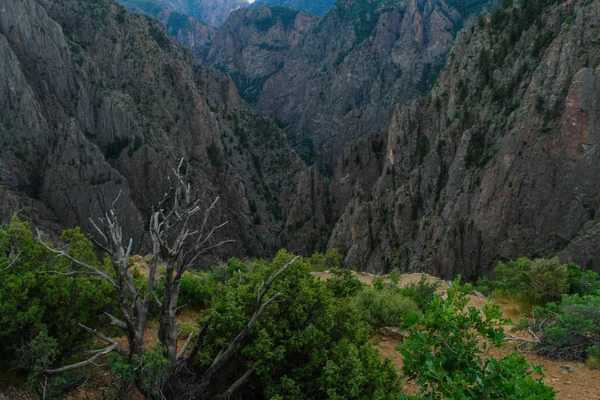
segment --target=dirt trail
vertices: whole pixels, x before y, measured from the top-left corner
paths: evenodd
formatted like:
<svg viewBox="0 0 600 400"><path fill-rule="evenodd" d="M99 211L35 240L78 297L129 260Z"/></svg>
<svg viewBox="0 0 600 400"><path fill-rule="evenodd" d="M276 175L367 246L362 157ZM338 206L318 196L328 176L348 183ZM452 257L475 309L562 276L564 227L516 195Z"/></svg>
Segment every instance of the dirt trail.
<svg viewBox="0 0 600 400"><path fill-rule="evenodd" d="M556 398L560 400L566 399L581 400L600 400L600 369L592 369L583 363L551 360L531 353L524 353L526 359L531 363L543 365L545 370L545 380L547 384L558 392ZM394 349L402 343L400 338L378 334L372 338L375 346L381 353L383 357L389 358L395 367L402 369L402 356ZM440 281L442 290L448 287L446 282L427 274L412 273L401 276L400 287L413 282L417 282L423 277L430 281ZM516 322L520 314L518 307L506 301L497 301L504 316ZM501 356L506 355L517 350L515 342L508 342L504 347L493 352L492 356ZM374 279L381 276L355 272L355 277L365 284L371 284ZM469 306L481 308L485 305L488 299L470 295ZM418 394L419 388L414 383L404 382L404 391L408 394ZM313 274L322 280L333 276L330 272L321 272Z"/></svg>

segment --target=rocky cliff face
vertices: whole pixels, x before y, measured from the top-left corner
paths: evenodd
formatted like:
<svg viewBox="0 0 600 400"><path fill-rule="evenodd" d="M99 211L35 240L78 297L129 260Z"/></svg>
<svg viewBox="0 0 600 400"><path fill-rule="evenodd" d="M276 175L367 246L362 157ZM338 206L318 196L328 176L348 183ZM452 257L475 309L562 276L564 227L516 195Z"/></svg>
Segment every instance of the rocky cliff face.
<svg viewBox="0 0 600 400"><path fill-rule="evenodd" d="M223 250L230 254L262 255L272 252L283 244L280 239L288 219L294 217L298 199L308 188L300 182L306 181L306 168L274 123L254 113L239 97L230 79L207 71L189 51L177 45L157 22L146 17L129 15L124 8L106 0L87 2L72 0L6 0L0 18L0 215L3 221L17 211L50 230L77 225L90 232L89 217L99 218L120 192L117 210L139 249L144 242L143 229L152 206L160 200L167 189L170 172L183 156L191 168L193 183L206 201L221 197L214 220L230 220L222 235L236 240L234 246ZM301 240L288 234L286 238L300 244Z"/></svg>
<svg viewBox="0 0 600 400"><path fill-rule="evenodd" d="M121 4L127 8L132 12L149 15L155 17L164 12L171 13L173 12L192 17L210 26L215 27L222 25L230 13L242 7L249 7L248 0L116 0Z"/></svg>
<svg viewBox="0 0 600 400"><path fill-rule="evenodd" d="M478 21L460 40L432 91L427 97L399 106L395 112L381 153L366 154L369 147L347 148L341 164L350 169L345 173L340 167L336 178L338 182L361 182L337 224L328 247L336 247L346 255L345 262L377 273L395 267L405 270L423 270L449 278L461 272L466 278L480 277L495 260L523 256L560 256L600 270L600 228L598 217L600 200L600 54L597 50L600 42L600 1L569 1L536 0L497 10ZM355 159L363 163L361 169L382 170L377 181L360 181Z"/></svg>
<svg viewBox="0 0 600 400"><path fill-rule="evenodd" d="M212 37L216 31L216 29L194 18L187 15L163 9L160 13L154 16L158 20L162 23L170 34L175 38L177 42L192 49L197 58L203 59L207 57L209 51L212 44Z"/></svg>
<svg viewBox="0 0 600 400"><path fill-rule="evenodd" d="M457 9L441 0L421 0L376 2L367 0L341 0L324 16L317 21L312 16L278 9L238 10L214 36L206 63L231 74L244 98L254 105L258 111L277 120L303 155L312 161L317 154L323 164L333 167L345 144L371 132L377 131L387 126L396 105L426 93L433 83L470 9L461 14Z"/></svg>
<svg viewBox="0 0 600 400"><path fill-rule="evenodd" d="M259 8L263 6L276 7L285 7L304 12L317 15L323 15L333 7L335 0L256 0L250 6L254 8Z"/></svg>
<svg viewBox="0 0 600 400"><path fill-rule="evenodd" d="M265 82L284 67L287 59L317 22L319 17L285 8L273 8L263 7L259 9L245 9L234 12L222 27L216 31L212 37L210 49L203 61L208 65L229 75L236 84L242 97L251 102L255 103L260 95Z"/></svg>

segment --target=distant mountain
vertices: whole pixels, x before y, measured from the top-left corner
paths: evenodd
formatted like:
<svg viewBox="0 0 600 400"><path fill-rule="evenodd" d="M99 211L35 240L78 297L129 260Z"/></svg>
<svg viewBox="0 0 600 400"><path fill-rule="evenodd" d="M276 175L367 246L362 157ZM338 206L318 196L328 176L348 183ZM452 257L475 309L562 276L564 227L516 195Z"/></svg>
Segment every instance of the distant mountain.
<svg viewBox="0 0 600 400"><path fill-rule="evenodd" d="M275 7L285 7L318 15L323 15L333 7L335 0L256 0L250 7L257 8L264 6Z"/></svg>
<svg viewBox="0 0 600 400"><path fill-rule="evenodd" d="M445 0L339 0L329 12L319 19L303 13L283 8L242 9L234 12L226 22L212 37L212 43L205 63L231 76L245 99L255 106L256 110L277 120L307 161L319 160L333 169L345 145L371 132L384 129L389 122L396 105L423 95L430 89L455 42L456 36L474 10L487 4L485 0L460 2L462 13Z"/></svg>
<svg viewBox="0 0 600 400"><path fill-rule="evenodd" d="M249 3L245 0L115 0L130 11L136 13L140 13L156 17L165 12L173 12L192 17L210 26L215 27L222 25L230 13L242 7L248 7Z"/></svg>

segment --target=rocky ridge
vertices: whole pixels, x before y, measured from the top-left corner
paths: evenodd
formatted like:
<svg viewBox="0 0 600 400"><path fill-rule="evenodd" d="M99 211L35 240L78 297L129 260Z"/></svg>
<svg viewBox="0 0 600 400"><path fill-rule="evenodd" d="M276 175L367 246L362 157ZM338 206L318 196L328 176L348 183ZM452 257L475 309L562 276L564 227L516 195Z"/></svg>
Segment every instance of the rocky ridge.
<svg viewBox="0 0 600 400"><path fill-rule="evenodd" d="M251 5L252 8L259 8L263 6L276 7L285 7L304 12L317 15L323 15L333 7L335 0L255 0Z"/></svg>
<svg viewBox="0 0 600 400"><path fill-rule="evenodd" d="M396 105L425 94L433 83L455 41L455 37L476 5L480 8L485 2L469 2L470 8L461 8L440 0L383 1L356 0L341 0L326 14L318 20L311 16L278 8L243 9L234 12L222 27L213 35L211 48L205 60L206 64L231 75L244 98L260 112L277 120L306 159L311 163L317 158L330 169L334 169L338 158L346 144L366 134L386 128Z"/></svg>
<svg viewBox="0 0 600 400"><path fill-rule="evenodd" d="M347 147L334 181L359 183L330 239L328 246L338 248L345 256L346 263L375 273L397 268L406 271L423 271L449 278L461 272L467 279L482 276L497 259L560 255L563 260L570 260L600 270L600 227L597 210L600 204L600 135L600 55L596 49L600 40L600 2L596 0L570 1L535 0L512 6L508 4L481 18L461 39L450 55L447 64L429 95L397 107L385 138L385 146L377 153L367 143L379 143L377 137L363 138L367 146ZM380 172L377 179L358 175L368 169Z"/></svg>
<svg viewBox="0 0 600 400"><path fill-rule="evenodd" d="M117 2L128 8L129 11L136 13L149 15L155 17L162 13L177 13L192 17L212 27L217 27L223 24L231 12L243 7L249 7L248 0L117 0Z"/></svg>
<svg viewBox="0 0 600 400"><path fill-rule="evenodd" d="M138 251L145 241L143 231L151 209L168 189L170 172L183 156L192 172L192 182L206 202L220 196L215 221L229 220L229 226L220 234L236 240L235 245L222 250L228 254L251 255L269 254L283 245L280 239L291 210L299 208L296 202L312 189L304 183L311 173L288 145L282 132L269 120L256 114L240 99L232 82L226 77L208 71L184 48L177 45L158 22L143 16L133 16L120 6L108 0L85 2L74 0L7 0L7 6L0 15L0 122L0 216L4 221L16 211L51 231L59 227L81 226L85 232L92 231L88 218L100 217L116 197L116 207L129 236L133 236ZM286 235L300 246L302 238ZM326 203L315 199L314 207Z"/></svg>

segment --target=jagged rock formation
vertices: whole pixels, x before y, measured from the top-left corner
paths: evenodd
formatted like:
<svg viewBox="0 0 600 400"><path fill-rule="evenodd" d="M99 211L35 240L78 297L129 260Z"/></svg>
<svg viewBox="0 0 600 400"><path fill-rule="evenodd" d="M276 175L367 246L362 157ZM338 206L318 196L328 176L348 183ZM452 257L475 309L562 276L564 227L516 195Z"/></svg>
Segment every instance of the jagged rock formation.
<svg viewBox="0 0 600 400"><path fill-rule="evenodd" d="M173 12L192 17L200 21L213 27L217 27L223 24L231 12L243 7L249 7L248 0L116 0L121 4L127 8L132 12L149 15L156 18L159 14Z"/></svg>
<svg viewBox="0 0 600 400"><path fill-rule="evenodd" d="M423 270L445 277L461 273L468 278L480 277L495 260L523 256L560 256L600 270L600 227L598 216L600 197L600 55L597 50L600 42L600 2L596 0L572 1L535 0L499 9L479 20L460 40L430 95L398 107L390 125L383 150L366 156L369 146L348 147L341 162L350 170L339 169L336 181L360 182L354 159L360 159L361 169L382 170L375 184L362 180L336 227L328 244L344 252L347 264L377 272L396 267L406 271Z"/></svg>
<svg viewBox="0 0 600 400"><path fill-rule="evenodd" d="M304 12L317 15L323 15L333 7L335 0L256 0L250 6L254 8L259 8L263 6L276 7L285 7Z"/></svg>
<svg viewBox="0 0 600 400"><path fill-rule="evenodd" d="M333 167L345 144L371 132L386 128L396 105L424 94L431 86L444 63L447 54L472 7L464 7L465 15L442 0L421 0L376 2L367 0L339 0L329 12L317 21L310 16L280 8L236 11L214 35L206 63L232 76L244 98L254 105L258 111L277 120L297 147L310 162L318 155L323 164ZM485 1L469 2L470 6L483 5Z"/></svg>
<svg viewBox="0 0 600 400"><path fill-rule="evenodd" d="M318 21L318 17L286 8L273 8L263 7L259 9L245 9L234 12L222 27L213 34L210 49L207 55L204 59L205 63L231 76L243 98L251 102L256 102L266 80L281 70L290 54L299 44Z"/></svg>
<svg viewBox="0 0 600 400"><path fill-rule="evenodd" d="M85 231L91 231L89 217L100 217L120 192L116 208L138 248L144 243L143 229L151 210L168 188L170 171L183 156L191 168L193 184L207 202L220 195L215 221L227 219L230 223L220 236L237 239L233 246L223 250L228 254L253 255L269 254L284 244L279 240L288 220L293 221L303 192L312 190L305 185L307 168L287 143L284 135L271 121L254 113L239 97L231 79L207 71L188 50L175 44L159 23L146 17L130 15L120 6L107 0L88 2L73 0L6 0L0 18L0 216L3 221L20 208L22 215L52 231L58 227L82 226ZM286 233L287 238L302 248L302 239Z"/></svg>
<svg viewBox="0 0 600 400"><path fill-rule="evenodd" d="M153 16L162 23L170 34L175 38L177 42L192 49L197 58L203 59L207 56L212 44L212 37L216 31L216 29L192 17L165 9L158 14Z"/></svg>

